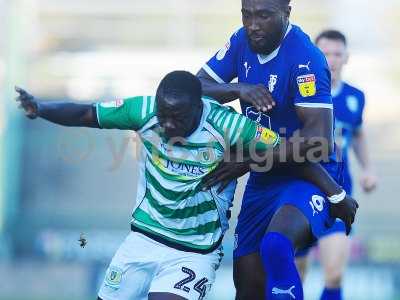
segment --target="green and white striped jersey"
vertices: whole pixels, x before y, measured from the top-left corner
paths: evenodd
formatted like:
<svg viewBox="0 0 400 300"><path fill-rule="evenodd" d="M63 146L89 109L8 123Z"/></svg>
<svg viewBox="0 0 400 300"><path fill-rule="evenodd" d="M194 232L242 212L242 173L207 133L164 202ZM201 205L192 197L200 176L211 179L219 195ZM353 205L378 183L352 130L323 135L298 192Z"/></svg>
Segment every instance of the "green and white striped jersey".
<svg viewBox="0 0 400 300"><path fill-rule="evenodd" d="M100 128L133 130L138 133L144 146L142 152L136 204L132 214L132 225L137 228L170 244L181 246L199 253L217 247L228 227L227 213L232 204L236 183L235 181L219 195L216 191L216 187L206 191L201 190L201 179L214 169L223 158L224 152L233 147L241 147L248 152L252 146L257 150L265 150L279 144L279 136L238 113L229 107L223 106L209 98L203 98L203 114L198 128L189 136L172 145L163 136L156 114L156 104L155 97L149 96L142 96L127 99L96 104L97 117Z"/></svg>

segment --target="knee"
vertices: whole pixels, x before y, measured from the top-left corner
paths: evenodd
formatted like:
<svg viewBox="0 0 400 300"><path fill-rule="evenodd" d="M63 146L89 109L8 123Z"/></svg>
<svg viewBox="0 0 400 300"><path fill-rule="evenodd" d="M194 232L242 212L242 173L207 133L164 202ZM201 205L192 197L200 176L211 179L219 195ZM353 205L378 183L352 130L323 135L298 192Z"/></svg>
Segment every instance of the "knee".
<svg viewBox="0 0 400 300"><path fill-rule="evenodd" d="M237 290L235 300L261 300L265 299L263 291L264 287L263 285L261 288L262 289L256 289L254 290L247 288L239 290Z"/></svg>
<svg viewBox="0 0 400 300"><path fill-rule="evenodd" d="M286 237L281 234L274 232L268 232L264 237L262 241L260 250L263 261L268 260L280 261L289 260L293 260L294 256L292 244ZM281 251L284 249L290 249L293 251Z"/></svg>
<svg viewBox="0 0 400 300"><path fill-rule="evenodd" d="M264 290L265 278L262 267L260 261L260 265L253 268L253 271L245 270L242 269L238 270L237 266L234 266L234 270L233 275L234 283L236 290L236 295L235 300L265 300L264 294Z"/></svg>
<svg viewBox="0 0 400 300"><path fill-rule="evenodd" d="M236 295L235 300L263 300L265 299L264 294L264 281L261 280L253 282L250 286L249 284L246 285L236 286Z"/></svg>
<svg viewBox="0 0 400 300"><path fill-rule="evenodd" d="M324 269L325 275L325 285L330 288L336 288L340 287L342 279L342 270L336 265L330 264L324 267L325 271Z"/></svg>

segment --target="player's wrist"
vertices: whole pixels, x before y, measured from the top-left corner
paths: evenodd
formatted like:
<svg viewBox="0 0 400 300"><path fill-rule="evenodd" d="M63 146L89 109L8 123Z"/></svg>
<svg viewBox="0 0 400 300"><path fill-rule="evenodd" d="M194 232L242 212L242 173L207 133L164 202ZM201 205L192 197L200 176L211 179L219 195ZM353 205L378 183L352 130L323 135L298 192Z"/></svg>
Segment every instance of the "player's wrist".
<svg viewBox="0 0 400 300"><path fill-rule="evenodd" d="M41 107L40 103L37 101L35 101L32 103L34 108L33 114L30 117L33 119L37 118L41 116L40 114L42 110Z"/></svg>
<svg viewBox="0 0 400 300"><path fill-rule="evenodd" d="M341 202L346 198L347 194L345 190L343 188L340 193L336 193L333 195L327 197L330 203L335 204L337 204Z"/></svg>

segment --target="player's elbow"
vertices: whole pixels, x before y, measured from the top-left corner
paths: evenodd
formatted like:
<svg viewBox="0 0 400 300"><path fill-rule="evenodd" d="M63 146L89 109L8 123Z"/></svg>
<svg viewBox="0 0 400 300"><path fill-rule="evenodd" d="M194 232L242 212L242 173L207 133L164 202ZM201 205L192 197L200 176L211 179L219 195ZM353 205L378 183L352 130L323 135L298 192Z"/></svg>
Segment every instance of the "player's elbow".
<svg viewBox="0 0 400 300"><path fill-rule="evenodd" d="M79 123L83 126L88 127L97 128L99 127L98 124L97 120L96 109L95 107L91 105L87 105L82 113L80 117Z"/></svg>
<svg viewBox="0 0 400 300"><path fill-rule="evenodd" d="M328 162L330 156L334 151L334 139L330 137L314 135L306 139L305 146L305 155L306 161L318 163L321 162Z"/></svg>

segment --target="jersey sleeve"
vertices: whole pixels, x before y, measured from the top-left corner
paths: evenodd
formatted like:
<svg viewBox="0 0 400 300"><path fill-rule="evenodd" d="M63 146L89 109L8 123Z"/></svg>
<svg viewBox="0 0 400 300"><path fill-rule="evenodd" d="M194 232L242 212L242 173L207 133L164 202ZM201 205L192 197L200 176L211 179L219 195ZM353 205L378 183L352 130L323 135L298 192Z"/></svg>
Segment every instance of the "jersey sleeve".
<svg viewBox="0 0 400 300"><path fill-rule="evenodd" d="M226 115L222 114L221 117L222 118L221 122L224 127L223 129L227 136L231 147L236 148L243 147L243 152L248 152L252 150L261 151L271 149L280 143L280 138L278 134L271 130L263 127L250 119L236 112L235 113L232 108Z"/></svg>
<svg viewBox="0 0 400 300"><path fill-rule="evenodd" d="M100 128L111 129L125 129L138 130L142 127L154 116L155 104L155 97L145 96L139 96L130 98L106 102L99 102L95 104L98 123Z"/></svg>
<svg viewBox="0 0 400 300"><path fill-rule="evenodd" d="M240 38L242 35L242 28L232 35L228 42L224 46L203 66L203 70L218 83L228 83L238 76L237 71L237 61L239 56Z"/></svg>
<svg viewBox="0 0 400 300"><path fill-rule="evenodd" d="M361 127L363 123L363 119L365 104L365 94L362 92L361 91L358 100L359 98L359 109L357 118L355 126L356 132Z"/></svg>
<svg viewBox="0 0 400 300"><path fill-rule="evenodd" d="M292 68L291 87L294 93L294 105L302 107L317 108L324 108L333 109L333 106L331 94L331 76L325 57L317 48L313 49L310 49L295 58Z"/></svg>

